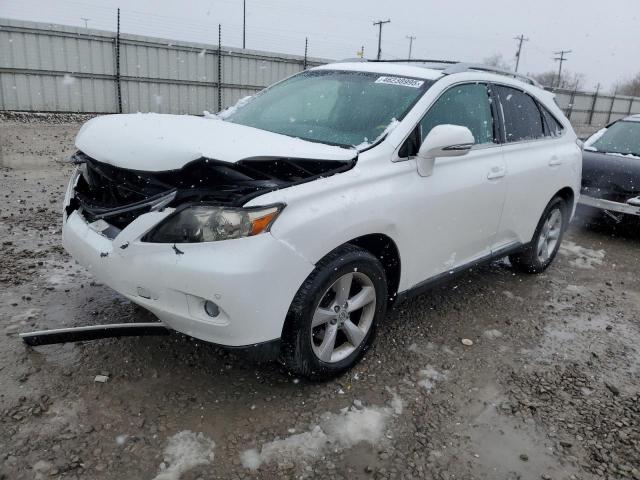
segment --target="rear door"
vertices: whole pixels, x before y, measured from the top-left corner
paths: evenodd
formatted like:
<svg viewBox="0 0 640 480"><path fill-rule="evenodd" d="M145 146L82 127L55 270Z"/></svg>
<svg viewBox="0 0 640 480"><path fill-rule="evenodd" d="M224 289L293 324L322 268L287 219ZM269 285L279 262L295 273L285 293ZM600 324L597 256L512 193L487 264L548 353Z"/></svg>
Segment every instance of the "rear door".
<svg viewBox="0 0 640 480"><path fill-rule="evenodd" d="M495 251L515 243L526 243L530 241L544 208L554 195L567 181L563 170L573 161L571 157L575 152L575 145L564 138L561 124L529 94L519 89L503 85L493 85L499 99L501 117L503 121L504 137L503 151L508 173L505 203L499 229L492 249Z"/></svg>

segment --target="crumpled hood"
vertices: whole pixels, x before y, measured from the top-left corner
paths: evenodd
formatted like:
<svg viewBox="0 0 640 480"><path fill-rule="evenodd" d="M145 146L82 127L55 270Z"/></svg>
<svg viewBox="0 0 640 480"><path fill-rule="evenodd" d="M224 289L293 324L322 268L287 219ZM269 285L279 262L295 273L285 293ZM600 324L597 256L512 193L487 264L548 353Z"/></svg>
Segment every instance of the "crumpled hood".
<svg viewBox="0 0 640 480"><path fill-rule="evenodd" d="M232 163L250 157L287 157L326 160L350 160L357 156L357 151L303 140L216 119L208 119L189 115L143 114L130 114L108 115L94 118L83 125L76 138L76 147L95 160L122 168L146 171L163 171L179 169L189 162L203 157Z"/></svg>

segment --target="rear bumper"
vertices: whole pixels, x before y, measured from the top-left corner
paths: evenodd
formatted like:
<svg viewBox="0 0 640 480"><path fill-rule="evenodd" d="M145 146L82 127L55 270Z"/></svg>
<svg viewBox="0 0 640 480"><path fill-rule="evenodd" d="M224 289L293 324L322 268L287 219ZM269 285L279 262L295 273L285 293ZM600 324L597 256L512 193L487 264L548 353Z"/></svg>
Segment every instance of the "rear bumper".
<svg viewBox="0 0 640 480"><path fill-rule="evenodd" d="M640 216L640 206L632 205L628 203L624 203L601 199L585 195L580 195L578 203L581 205L600 209L614 212Z"/></svg>
<svg viewBox="0 0 640 480"><path fill-rule="evenodd" d="M68 252L102 282L153 313L168 327L199 339L225 346L243 347L279 339L289 306L299 287L315 267L292 249L268 234L226 241L206 243L178 244L176 251L172 245L141 242L139 238L171 212L152 212L139 217L111 240L94 230L77 210L65 219L63 230L63 245ZM211 317L203 310L206 299L218 304L220 312L216 317Z"/></svg>

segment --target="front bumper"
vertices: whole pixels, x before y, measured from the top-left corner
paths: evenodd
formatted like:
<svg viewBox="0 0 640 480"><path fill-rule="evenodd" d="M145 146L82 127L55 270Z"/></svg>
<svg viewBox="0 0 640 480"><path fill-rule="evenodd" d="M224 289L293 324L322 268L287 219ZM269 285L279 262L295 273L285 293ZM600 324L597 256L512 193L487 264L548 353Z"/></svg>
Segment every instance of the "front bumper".
<svg viewBox="0 0 640 480"><path fill-rule="evenodd" d="M581 194L578 203L581 205L596 208L613 212L621 213L640 216L640 205L636 206L628 203L617 202L593 197Z"/></svg>
<svg viewBox="0 0 640 480"><path fill-rule="evenodd" d="M140 238L165 217L169 215L170 211L148 213L140 216L125 228L112 240L92 228L77 210L65 217L63 229L63 244L66 250L99 280L156 315L163 323L173 329L202 340L226 346L241 347L279 339L289 306L298 289L314 266L300 255L268 233L245 238L217 242L182 244L175 245L141 242ZM211 317L203 310L206 299L215 302L220 310L219 316Z"/></svg>

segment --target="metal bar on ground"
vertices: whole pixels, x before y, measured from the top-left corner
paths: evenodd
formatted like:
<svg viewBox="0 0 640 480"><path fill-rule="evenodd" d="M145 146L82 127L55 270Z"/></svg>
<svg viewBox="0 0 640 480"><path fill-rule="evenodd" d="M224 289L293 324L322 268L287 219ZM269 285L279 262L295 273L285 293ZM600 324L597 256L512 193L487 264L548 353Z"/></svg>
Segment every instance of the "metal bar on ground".
<svg viewBox="0 0 640 480"><path fill-rule="evenodd" d="M34 346L93 340L99 339L130 336L166 335L170 334L170 330L163 324L158 322L149 322L145 323L136 323L110 324L91 326L76 327L37 331L18 334L27 345Z"/></svg>

